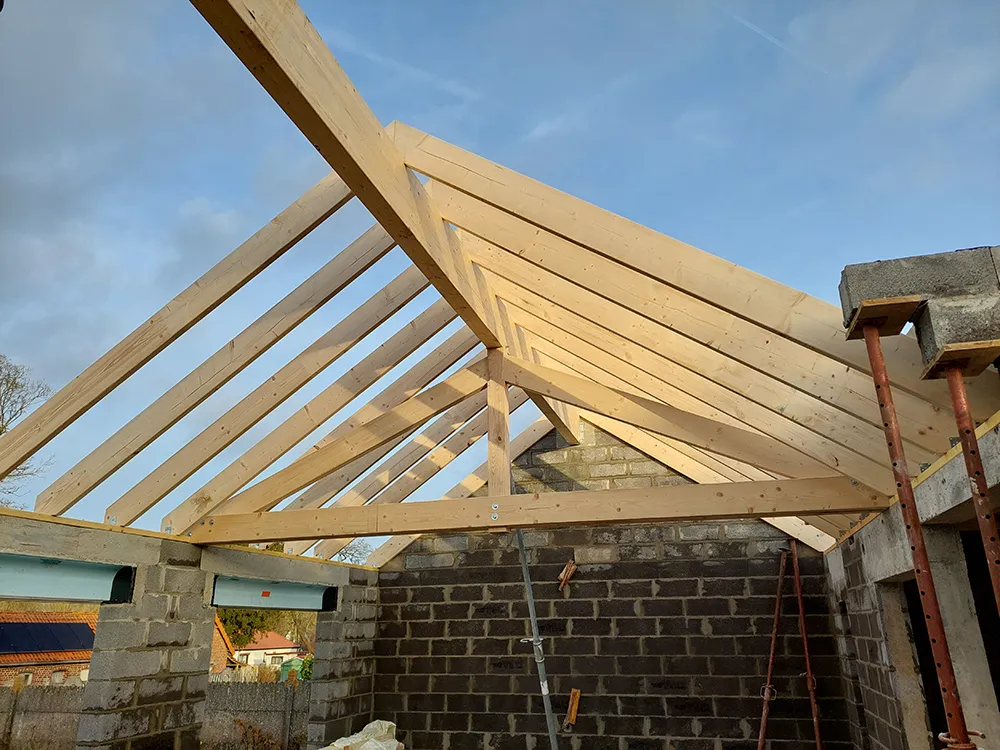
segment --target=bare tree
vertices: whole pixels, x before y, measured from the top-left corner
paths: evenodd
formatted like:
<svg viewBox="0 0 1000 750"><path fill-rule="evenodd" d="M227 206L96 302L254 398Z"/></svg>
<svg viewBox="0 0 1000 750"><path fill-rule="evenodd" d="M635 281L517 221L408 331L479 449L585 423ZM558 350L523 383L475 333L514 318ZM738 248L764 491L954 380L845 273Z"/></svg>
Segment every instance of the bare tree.
<svg viewBox="0 0 1000 750"><path fill-rule="evenodd" d="M372 545L364 538L355 538L332 558L334 560L356 564L364 564L365 561L373 551Z"/></svg>
<svg viewBox="0 0 1000 750"><path fill-rule="evenodd" d="M4 434L10 427L29 411L34 404L47 398L51 393L51 389L43 382L32 377L29 369L25 366L15 364L4 355L0 355L0 435ZM15 469L0 481L0 507L20 507L15 499L25 480L40 474L45 468L45 462L28 461Z"/></svg>

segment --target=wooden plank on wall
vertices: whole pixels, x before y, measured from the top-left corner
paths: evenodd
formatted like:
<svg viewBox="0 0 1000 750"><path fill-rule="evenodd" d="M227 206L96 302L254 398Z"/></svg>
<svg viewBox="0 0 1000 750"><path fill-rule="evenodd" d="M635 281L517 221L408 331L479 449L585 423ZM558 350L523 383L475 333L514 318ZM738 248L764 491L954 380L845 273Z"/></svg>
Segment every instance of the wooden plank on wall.
<svg viewBox="0 0 1000 750"><path fill-rule="evenodd" d="M63 513L238 374L319 309L390 250L395 242L377 225L370 229L145 409L38 495L34 509L39 512L57 514ZM428 284L414 268L416 283ZM118 521L107 519L112 525Z"/></svg>
<svg viewBox="0 0 1000 750"><path fill-rule="evenodd" d="M628 490L591 491L500 496L470 499L294 511L274 514L252 513L213 516L192 534L192 543L249 542L265 539L301 539L320 533L331 537L450 532L495 529L561 527L566 526L778 516L881 510L888 506L889 498L843 477L704 485L686 485Z"/></svg>
<svg viewBox="0 0 1000 750"><path fill-rule="evenodd" d="M351 191L336 175L330 174L235 250L228 255L69 383L44 402L19 424L0 438L0 479L22 464L64 429L146 363L267 267L351 198Z"/></svg>

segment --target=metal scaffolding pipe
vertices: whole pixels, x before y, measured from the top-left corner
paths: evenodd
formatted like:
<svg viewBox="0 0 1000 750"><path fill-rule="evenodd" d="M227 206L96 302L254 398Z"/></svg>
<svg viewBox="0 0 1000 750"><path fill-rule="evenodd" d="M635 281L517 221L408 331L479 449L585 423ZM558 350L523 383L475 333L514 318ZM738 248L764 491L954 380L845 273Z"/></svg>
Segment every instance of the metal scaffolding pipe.
<svg viewBox="0 0 1000 750"><path fill-rule="evenodd" d="M989 488L975 430L975 424L970 412L969 403L962 372L959 367L953 366L946 370L947 380L951 396L967 471L970 481L973 501L980 531L986 554L996 604L1000 611L1000 536L996 519L989 502L988 494Z"/></svg>
<svg viewBox="0 0 1000 750"><path fill-rule="evenodd" d="M758 750L764 750L766 739L766 731L770 710L770 705L775 696L775 692L772 683L775 663L776 647L780 622L785 571L787 562L787 552L782 551L780 557L777 590L766 681L761 690L761 695L763 702L761 721L758 742Z"/></svg>
<svg viewBox="0 0 1000 750"><path fill-rule="evenodd" d="M807 688L809 696L816 749L822 750L822 746L816 697L816 681L812 670L808 642L804 605L796 540L792 538L790 542L793 567L793 571L798 610L799 627L803 643L803 648L806 671Z"/></svg>
<svg viewBox="0 0 1000 750"><path fill-rule="evenodd" d="M931 642L931 647L947 718L948 732L939 736L941 740L956 750L974 750L977 746L970 741L944 628L912 485L907 468L902 439L893 400L877 326L873 322L863 325L863 332L895 479L898 499L910 545L921 604Z"/></svg>

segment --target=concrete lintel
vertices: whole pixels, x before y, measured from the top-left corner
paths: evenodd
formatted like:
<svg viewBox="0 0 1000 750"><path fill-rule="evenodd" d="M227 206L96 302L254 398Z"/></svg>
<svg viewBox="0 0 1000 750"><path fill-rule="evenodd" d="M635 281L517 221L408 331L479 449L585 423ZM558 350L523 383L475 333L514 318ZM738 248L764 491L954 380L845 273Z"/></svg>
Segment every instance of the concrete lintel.
<svg viewBox="0 0 1000 750"><path fill-rule="evenodd" d="M25 514L10 514L4 513L0 525L0 552L25 555L124 565L154 564L159 561L160 538L146 536L108 529L62 523L29 517Z"/></svg>
<svg viewBox="0 0 1000 750"><path fill-rule="evenodd" d="M202 552L201 567L206 572L233 577L297 583L318 584L329 586L344 586L350 583L351 566L305 557L295 557L278 553L272 553L228 547L205 547Z"/></svg>

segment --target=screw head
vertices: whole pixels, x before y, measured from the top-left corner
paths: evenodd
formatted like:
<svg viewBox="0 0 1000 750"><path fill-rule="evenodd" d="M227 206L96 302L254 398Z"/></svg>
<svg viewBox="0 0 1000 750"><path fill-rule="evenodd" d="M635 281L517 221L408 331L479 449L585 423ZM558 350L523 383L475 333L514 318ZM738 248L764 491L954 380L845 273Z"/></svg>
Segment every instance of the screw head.
<svg viewBox="0 0 1000 750"><path fill-rule="evenodd" d="M499 517L497 513L493 513L491 517L494 521L498 520L498 516Z"/></svg>

